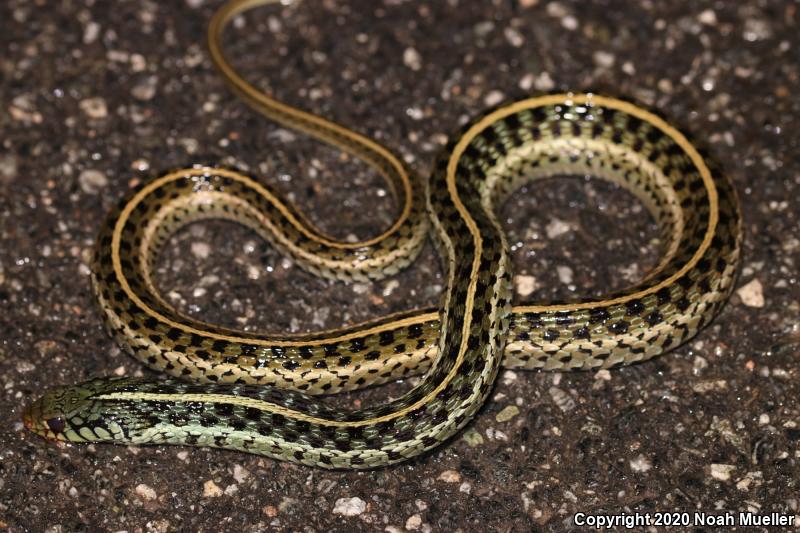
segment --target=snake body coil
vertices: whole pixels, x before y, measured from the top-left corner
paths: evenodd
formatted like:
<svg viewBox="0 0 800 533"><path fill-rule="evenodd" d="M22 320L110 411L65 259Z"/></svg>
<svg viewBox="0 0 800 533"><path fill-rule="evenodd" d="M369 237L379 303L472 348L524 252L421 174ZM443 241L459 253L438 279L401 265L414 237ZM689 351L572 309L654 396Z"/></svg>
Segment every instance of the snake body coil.
<svg viewBox="0 0 800 533"><path fill-rule="evenodd" d="M126 198L101 230L91 277L108 330L125 350L151 367L187 381L105 378L50 391L25 411L25 425L45 437L62 440L150 444L185 444L233 449L328 468L369 468L399 462L439 445L466 424L485 401L500 366L567 370L605 368L645 360L681 344L711 320L731 291L740 253L741 227L737 198L729 180L712 168L681 133L655 115L625 101L588 94L558 94L531 98L498 107L467 125L440 157L428 182L426 215L419 186L394 155L378 144L340 126L271 99L242 80L228 65L220 49L223 28L237 14L270 0L228 3L211 21L209 39L212 57L227 83L252 106L274 120L344 149L375 167L392 186L402 206L398 219L383 235L357 244L337 242L316 229L296 210L252 178L235 171L203 167L179 170L144 184ZM169 236L188 222L211 217L230 219L249 226L312 273L335 279L380 279L412 262L430 230L446 268L447 284L441 309L412 311L330 331L301 335L265 336L217 327L184 315L164 300L150 278L154 261ZM564 173L589 174L620 183L642 200L661 227L666 252L657 267L640 283L597 300L511 307L510 264L505 238L494 213L509 192L525 182ZM424 372L421 383L396 401L352 412L337 412L311 395L350 390Z"/></svg>

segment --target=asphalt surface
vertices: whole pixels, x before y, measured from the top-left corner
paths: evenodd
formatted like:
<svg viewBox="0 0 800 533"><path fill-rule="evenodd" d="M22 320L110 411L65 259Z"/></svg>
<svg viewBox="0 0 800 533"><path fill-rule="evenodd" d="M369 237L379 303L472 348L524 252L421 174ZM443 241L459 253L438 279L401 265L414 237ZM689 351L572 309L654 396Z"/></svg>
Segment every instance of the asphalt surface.
<svg viewBox="0 0 800 533"><path fill-rule="evenodd" d="M237 453L185 448L130 448L106 445L58 447L26 432L19 419L23 407L46 388L99 375L146 373L140 364L121 353L103 331L90 294L87 265L95 235L107 212L131 185L165 170L202 162L242 167L281 190L325 230L342 238L373 236L392 220L394 204L382 181L362 164L261 118L225 90L205 54L203 31L218 1L8 1L0 5L0 420L0 528L12 531L563 531L574 527L575 513L740 512L800 514L800 283L800 142L795 130L800 117L798 3L786 1L706 2L493 0L424 2L311 0L254 12L230 33L229 50L239 68L276 97L359 130L391 147L424 177L448 133L481 110L504 99L545 91L594 89L653 105L704 143L734 181L742 200L747 232L738 290L716 320L688 344L654 361L610 372L555 373L505 372L478 418L447 445L401 466L359 473L321 471ZM174 304L209 321L250 329L303 331L329 327L438 301L443 278L431 246L413 267L392 280L343 286L306 275L245 229L219 222L193 226L177 235L159 263L158 282ZM597 180L564 178L520 190L502 211L514 250L517 301L547 301L624 286L642 276L658 257L657 231L641 205L625 192ZM383 400L410 385L396 384L333 400L345 408Z"/></svg>

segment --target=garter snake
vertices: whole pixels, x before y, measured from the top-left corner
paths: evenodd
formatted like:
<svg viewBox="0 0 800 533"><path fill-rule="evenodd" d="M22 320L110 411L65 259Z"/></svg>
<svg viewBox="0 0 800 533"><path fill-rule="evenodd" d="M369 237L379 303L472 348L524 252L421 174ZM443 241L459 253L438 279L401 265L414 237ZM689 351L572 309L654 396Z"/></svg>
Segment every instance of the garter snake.
<svg viewBox="0 0 800 533"><path fill-rule="evenodd" d="M325 468L367 468L397 463L439 445L465 425L486 399L500 366L567 370L605 368L646 360L682 343L710 321L731 292L740 253L741 223L737 198L730 181L706 160L684 135L657 115L624 100L590 94L553 94L528 98L493 108L463 127L438 158L424 192L417 179L387 148L342 126L274 100L242 79L227 63L221 44L224 27L239 13L274 0L229 2L216 13L209 26L210 56L227 84L248 104L272 120L345 150L374 167L392 185L401 212L388 231L361 243L338 242L314 227L299 211L256 180L237 171L199 166L167 173L132 190L100 230L92 270L92 284L107 330L127 352L173 379L102 378L49 391L24 412L25 426L49 439L144 444L180 444L234 449ZM410 311L343 328L301 335L256 334L213 326L185 315L166 302L150 277L159 250L180 226L204 218L226 218L249 226L311 273L337 280L372 280L391 275L413 261L428 234L432 235L448 276L440 309ZM506 241L494 212L508 194L521 184L559 174L589 174L617 182L640 198L661 228L665 254L655 269L637 284L598 299L511 306L511 268ZM424 374L419 384L400 398L378 406L349 412L335 411L312 396L381 383L414 374Z"/></svg>

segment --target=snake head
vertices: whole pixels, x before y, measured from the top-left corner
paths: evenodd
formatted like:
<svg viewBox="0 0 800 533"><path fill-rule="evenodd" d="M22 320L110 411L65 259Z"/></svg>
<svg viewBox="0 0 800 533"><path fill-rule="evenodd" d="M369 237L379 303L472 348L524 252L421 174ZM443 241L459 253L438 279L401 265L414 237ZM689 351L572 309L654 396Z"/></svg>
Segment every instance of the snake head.
<svg viewBox="0 0 800 533"><path fill-rule="evenodd" d="M51 389L25 409L22 417L25 428L49 440L77 442L113 440L112 433L108 431L109 420L104 417L97 399L101 395L123 388L133 380L121 378L105 378L92 380L76 385Z"/></svg>
<svg viewBox="0 0 800 533"><path fill-rule="evenodd" d="M49 390L40 398L27 407L23 413L23 422L27 429L49 440L70 441L76 440L74 436L80 436L77 422L82 420L78 413L92 395L92 391L84 387L71 386L54 388ZM74 420L77 415L78 420Z"/></svg>

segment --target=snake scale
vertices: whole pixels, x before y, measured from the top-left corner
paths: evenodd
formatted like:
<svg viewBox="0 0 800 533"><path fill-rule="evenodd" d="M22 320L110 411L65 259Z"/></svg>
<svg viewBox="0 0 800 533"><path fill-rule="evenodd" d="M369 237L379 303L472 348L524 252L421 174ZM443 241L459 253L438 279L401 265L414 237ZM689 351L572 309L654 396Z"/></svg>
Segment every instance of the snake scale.
<svg viewBox="0 0 800 533"><path fill-rule="evenodd" d="M51 390L24 411L25 426L46 438L64 441L194 445L233 449L324 468L363 469L398 463L440 445L466 424L486 400L501 365L511 368L562 370L607 368L646 360L685 342L713 318L732 290L739 257L742 228L738 202L732 183L677 130L655 114L623 100L591 94L550 94L499 105L464 126L441 153L424 190L418 181L388 149L348 129L272 99L245 81L230 67L221 49L223 29L239 13L275 0L231 1L216 13L209 26L210 56L229 86L251 106L274 121L347 151L375 168L393 188L401 211L388 231L359 244L335 241L318 230L295 208L258 181L234 170L198 166L169 173L137 187L123 200L100 231L92 271L92 285L108 331L125 350L151 368L172 375L170 379L103 378ZM185 315L166 302L150 277L155 260L170 236L186 223L209 218L229 219L249 226L311 273L337 280L375 280L394 274L413 261L429 233L443 262L447 281L440 309L415 310L333 330L297 335L254 334L211 325ZM635 285L597 299L512 306L510 253L495 213L509 193L526 182L564 174L592 175L618 183L642 200L661 229L665 252L655 269ZM312 395L348 391L422 373L421 382L399 398L377 406L346 412L335 410Z"/></svg>

